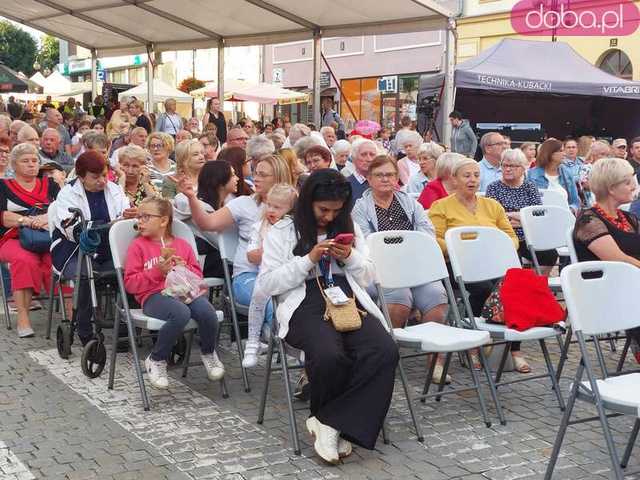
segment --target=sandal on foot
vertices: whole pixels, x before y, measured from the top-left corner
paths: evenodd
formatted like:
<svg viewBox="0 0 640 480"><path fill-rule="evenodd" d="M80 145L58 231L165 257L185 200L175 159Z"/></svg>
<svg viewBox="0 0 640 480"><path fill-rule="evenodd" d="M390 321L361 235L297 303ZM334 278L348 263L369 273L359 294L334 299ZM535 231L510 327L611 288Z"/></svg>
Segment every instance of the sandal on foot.
<svg viewBox="0 0 640 480"><path fill-rule="evenodd" d="M531 372L531 368L527 361L521 356L512 355L514 366L515 371L525 374Z"/></svg>

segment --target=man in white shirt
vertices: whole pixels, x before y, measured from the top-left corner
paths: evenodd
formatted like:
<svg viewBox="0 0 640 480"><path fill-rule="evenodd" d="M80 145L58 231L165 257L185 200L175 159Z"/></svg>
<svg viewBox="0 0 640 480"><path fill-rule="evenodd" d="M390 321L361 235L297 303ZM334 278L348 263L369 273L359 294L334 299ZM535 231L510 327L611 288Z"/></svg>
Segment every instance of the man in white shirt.
<svg viewBox="0 0 640 480"><path fill-rule="evenodd" d="M488 132L481 137L480 144L483 154L483 159L479 162L480 170L480 191L485 192L489 184L493 183L501 178L501 169L500 165L502 152L505 150L505 141L501 134L494 132Z"/></svg>

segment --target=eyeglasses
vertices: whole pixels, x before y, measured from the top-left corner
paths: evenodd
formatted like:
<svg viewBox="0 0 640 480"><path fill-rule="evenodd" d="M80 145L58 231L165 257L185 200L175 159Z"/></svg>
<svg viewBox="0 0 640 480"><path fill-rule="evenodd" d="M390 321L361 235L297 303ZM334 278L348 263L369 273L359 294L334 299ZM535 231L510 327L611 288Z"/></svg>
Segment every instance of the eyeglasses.
<svg viewBox="0 0 640 480"><path fill-rule="evenodd" d="M398 175L394 172L378 172L370 174L372 177L379 180L385 179L389 180L394 178Z"/></svg>
<svg viewBox="0 0 640 480"><path fill-rule="evenodd" d="M146 223L147 222L152 218L162 218L163 216L164 215L150 214L141 214L136 216L136 219L140 222Z"/></svg>
<svg viewBox="0 0 640 480"><path fill-rule="evenodd" d="M149 144L149 149L160 149L164 148L164 145L162 144Z"/></svg>
<svg viewBox="0 0 640 480"><path fill-rule="evenodd" d="M5 155L7 155L11 152L7 149L0 149L0 154Z"/></svg>
<svg viewBox="0 0 640 480"><path fill-rule="evenodd" d="M509 169L513 169L522 168L522 165L516 164L502 164L501 167L504 170Z"/></svg>
<svg viewBox="0 0 640 480"><path fill-rule="evenodd" d="M258 178L267 178L275 176L272 174L259 171L256 171L254 175Z"/></svg>
<svg viewBox="0 0 640 480"><path fill-rule="evenodd" d="M499 142L488 144L488 146L506 145L507 145L507 142L505 141L501 141L503 142Z"/></svg>

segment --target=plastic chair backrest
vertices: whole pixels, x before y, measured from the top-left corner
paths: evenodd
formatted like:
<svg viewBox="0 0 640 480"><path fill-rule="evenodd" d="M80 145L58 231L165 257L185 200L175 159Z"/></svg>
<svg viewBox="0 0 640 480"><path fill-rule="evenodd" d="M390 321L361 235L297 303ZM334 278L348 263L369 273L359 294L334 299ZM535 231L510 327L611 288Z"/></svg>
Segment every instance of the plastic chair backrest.
<svg viewBox="0 0 640 480"><path fill-rule="evenodd" d="M619 262L590 261L573 264L564 268L561 273L561 284L572 327L576 331L581 331L585 335L597 335L626 330L640 326L640 297L637 293L637 289L640 284L640 269L630 264Z"/></svg>
<svg viewBox="0 0 640 480"><path fill-rule="evenodd" d="M504 276L508 268L521 268L520 260L511 238L505 232L493 227L472 226L468 227L457 227L449 229L445 234L445 240L452 269L455 277L461 277L464 282L470 283L496 279Z"/></svg>
<svg viewBox="0 0 640 480"><path fill-rule="evenodd" d="M542 201L543 205L557 206L569 209L568 199L560 192L554 190L548 189L538 189L542 197Z"/></svg>
<svg viewBox="0 0 640 480"><path fill-rule="evenodd" d="M115 269L123 269L126 261L127 250L132 241L137 237L138 233L134 228L137 222L135 219L119 220L111 226L109 230L109 242ZM179 220L174 220L172 226L172 232L175 237L181 238L190 244L197 258L198 254L194 236L189 227Z"/></svg>
<svg viewBox="0 0 640 480"><path fill-rule="evenodd" d="M572 264L580 262L577 255L573 238L574 225L571 225L566 232L566 245L569 252L570 260Z"/></svg>
<svg viewBox="0 0 640 480"><path fill-rule="evenodd" d="M47 210L47 215L49 220L48 225L48 229L50 236L51 237L52 237L56 227L55 226L55 220L57 216L57 205L56 201L54 201L49 204L49 206Z"/></svg>
<svg viewBox="0 0 640 480"><path fill-rule="evenodd" d="M222 232L218 234L218 246L220 254L222 259L232 262L234 258L236 250L237 250L239 241L239 236L237 227L233 226L226 229Z"/></svg>
<svg viewBox="0 0 640 480"><path fill-rule="evenodd" d="M384 231L371 234L367 239L371 257L376 268L377 280L383 288L409 288L440 280L449 276L441 249L434 238L423 232L411 231Z"/></svg>
<svg viewBox="0 0 640 480"><path fill-rule="evenodd" d="M525 207L520 210L520 219L527 245L537 251L554 249L566 246L566 229L573 225L575 219L569 210L565 208L552 205L537 205Z"/></svg>

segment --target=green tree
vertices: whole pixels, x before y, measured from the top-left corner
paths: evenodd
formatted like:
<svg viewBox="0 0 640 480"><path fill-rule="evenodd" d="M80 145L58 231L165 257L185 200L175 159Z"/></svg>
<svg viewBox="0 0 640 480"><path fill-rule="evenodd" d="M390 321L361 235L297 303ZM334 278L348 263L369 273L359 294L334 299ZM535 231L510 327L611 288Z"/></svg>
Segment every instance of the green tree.
<svg viewBox="0 0 640 480"><path fill-rule="evenodd" d="M47 69L51 71L55 70L59 62L59 40L56 38L46 34L42 39L39 51L36 57L37 60L43 70Z"/></svg>
<svg viewBox="0 0 640 480"><path fill-rule="evenodd" d="M37 45L36 41L30 34L7 21L0 21L0 61L11 68L17 71L22 71L25 75L30 75L34 72L33 65L37 51Z"/></svg>

